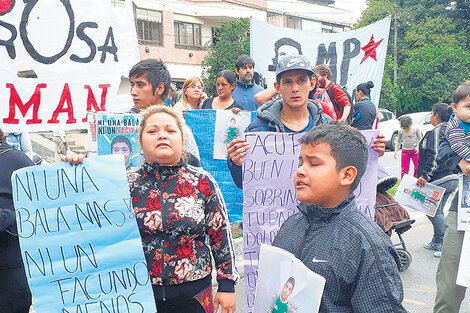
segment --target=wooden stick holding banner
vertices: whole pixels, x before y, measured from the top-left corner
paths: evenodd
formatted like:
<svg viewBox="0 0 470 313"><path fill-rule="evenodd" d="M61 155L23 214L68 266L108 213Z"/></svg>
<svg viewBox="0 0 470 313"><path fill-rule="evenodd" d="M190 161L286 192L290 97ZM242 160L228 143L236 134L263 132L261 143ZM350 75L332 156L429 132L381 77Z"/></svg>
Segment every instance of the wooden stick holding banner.
<svg viewBox="0 0 470 313"><path fill-rule="evenodd" d="M63 313L80 312L107 312L152 313L156 311L152 288L130 197L122 156L110 156L87 158L82 164L76 166L63 162L50 165L23 168L14 172L11 178L21 252L36 311L40 313L59 312Z"/></svg>

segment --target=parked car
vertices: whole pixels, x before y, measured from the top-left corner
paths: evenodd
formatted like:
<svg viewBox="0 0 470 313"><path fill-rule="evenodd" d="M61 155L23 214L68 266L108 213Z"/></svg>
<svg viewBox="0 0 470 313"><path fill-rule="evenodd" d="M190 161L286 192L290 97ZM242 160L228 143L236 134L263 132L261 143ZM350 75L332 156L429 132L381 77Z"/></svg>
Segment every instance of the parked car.
<svg viewBox="0 0 470 313"><path fill-rule="evenodd" d="M394 150L399 128L400 128L398 120L393 113L386 109L378 108L377 112L378 118L378 122L377 127L385 137L387 141L386 145L389 149Z"/></svg>
<svg viewBox="0 0 470 313"><path fill-rule="evenodd" d="M431 116L431 112L429 111L425 111L427 112L420 112L407 114L403 115L398 118L399 120L403 117L407 116L411 117L414 126L418 128L421 132L423 136L424 136L426 132L433 129L430 118Z"/></svg>

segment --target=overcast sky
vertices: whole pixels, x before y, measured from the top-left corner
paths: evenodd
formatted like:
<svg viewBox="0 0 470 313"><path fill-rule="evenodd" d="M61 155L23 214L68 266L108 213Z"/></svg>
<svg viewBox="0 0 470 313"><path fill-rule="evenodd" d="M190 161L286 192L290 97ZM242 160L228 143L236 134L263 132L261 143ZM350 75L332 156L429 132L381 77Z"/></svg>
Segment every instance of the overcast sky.
<svg viewBox="0 0 470 313"><path fill-rule="evenodd" d="M366 0L336 0L335 7L342 9L348 10L353 12L354 20L355 23L360 17L363 10L364 11L367 7L367 5Z"/></svg>

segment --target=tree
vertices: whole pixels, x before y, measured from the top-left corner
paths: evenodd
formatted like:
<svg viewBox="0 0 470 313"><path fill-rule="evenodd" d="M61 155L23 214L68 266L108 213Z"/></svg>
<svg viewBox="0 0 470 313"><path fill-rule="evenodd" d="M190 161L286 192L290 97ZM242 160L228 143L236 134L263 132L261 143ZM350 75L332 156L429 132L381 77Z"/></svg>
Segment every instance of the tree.
<svg viewBox="0 0 470 313"><path fill-rule="evenodd" d="M361 27L383 18L388 15L393 13L395 4L398 9L398 73L397 84L393 84L393 24L391 31L387 59L383 81L380 105L396 112L404 113L427 110L436 102L450 102L452 94L456 87L465 80L470 78L470 40L469 35L470 25L469 21L470 11L467 0L454 1L444 0L431 1L405 0L386 1L382 0L370 0L368 9L364 12L360 20L355 27Z"/></svg>
<svg viewBox="0 0 470 313"><path fill-rule="evenodd" d="M235 70L235 63L239 55L244 54L249 54L249 32L250 24L249 19L244 19L229 21L222 21L220 26L214 30L215 38L214 43L210 48L208 56L202 61L203 69L203 80L207 94L211 96L216 96L215 86L216 76L219 71L224 70Z"/></svg>

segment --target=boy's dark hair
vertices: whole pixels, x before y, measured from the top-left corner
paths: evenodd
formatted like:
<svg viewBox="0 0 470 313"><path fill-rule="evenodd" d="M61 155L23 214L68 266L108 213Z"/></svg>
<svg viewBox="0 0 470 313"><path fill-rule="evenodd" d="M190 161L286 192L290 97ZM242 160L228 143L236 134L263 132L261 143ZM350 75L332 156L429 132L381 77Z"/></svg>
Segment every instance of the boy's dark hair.
<svg viewBox="0 0 470 313"><path fill-rule="evenodd" d="M361 179L366 169L368 158L368 147L364 138L358 130L350 126L342 122L341 123L331 124L325 124L316 126L300 138L299 142L302 144L308 144L315 145L319 143L327 143L330 147L332 156L336 161L336 169L338 171L347 166L351 166L355 167L357 171L357 175L353 183L350 188L351 192L355 190Z"/></svg>
<svg viewBox="0 0 470 313"><path fill-rule="evenodd" d="M407 116L404 116L399 119L400 123L400 127L404 129L407 128L411 127L411 126L413 123L411 117Z"/></svg>
<svg viewBox="0 0 470 313"><path fill-rule="evenodd" d="M248 64L252 65L253 67L255 66L255 62L250 56L243 54L244 55L240 55L236 61L235 65L237 70L238 70L242 67L243 67Z"/></svg>
<svg viewBox="0 0 470 313"><path fill-rule="evenodd" d="M318 72L322 76L326 75L329 80L333 79L332 78L332 73L330 68L325 64L319 64L314 67L314 71L315 73Z"/></svg>
<svg viewBox="0 0 470 313"><path fill-rule="evenodd" d="M226 79L230 85L232 85L236 83L236 75L231 71L225 70L221 70L223 71L219 71L216 78L218 78L222 77Z"/></svg>
<svg viewBox="0 0 470 313"><path fill-rule="evenodd" d="M127 138L123 136L117 136L112 140L111 145L111 152L112 152L114 145L118 143L125 143L128 147L130 152L132 152L132 147L131 143L128 138Z"/></svg>
<svg viewBox="0 0 470 313"><path fill-rule="evenodd" d="M435 115L437 115L442 122L448 122L449 119L453 112L452 106L449 105L445 103L437 103L432 106L432 113L433 111Z"/></svg>
<svg viewBox="0 0 470 313"><path fill-rule="evenodd" d="M282 76L286 73L288 72L285 72L280 74L276 77L276 81L280 86L281 82ZM304 71L306 75L309 79L311 81L314 77L317 78L316 75L312 74L308 73L310 72ZM317 80L315 86L314 90L316 90L317 86ZM310 92L309 93L310 95Z"/></svg>
<svg viewBox="0 0 470 313"><path fill-rule="evenodd" d="M366 82L368 83L363 83L359 84L356 88L356 90L360 91L366 96L370 96L370 92L373 87L374 87L374 83L371 81Z"/></svg>
<svg viewBox="0 0 470 313"><path fill-rule="evenodd" d="M164 90L161 96L162 100L166 99L170 87L171 79L170 74L165 64L159 59L146 59L139 62L133 66L129 73L129 80L134 77L138 77L145 76L152 86L154 94L155 94L156 89L160 83L164 83Z"/></svg>
<svg viewBox="0 0 470 313"><path fill-rule="evenodd" d="M290 283L292 284L292 290L295 286L295 281L294 277L290 277L286 282L285 284Z"/></svg>
<svg viewBox="0 0 470 313"><path fill-rule="evenodd" d="M456 104L462 100L470 96L470 81L467 81L465 82L459 86L457 88L454 92L452 98L454 103Z"/></svg>

